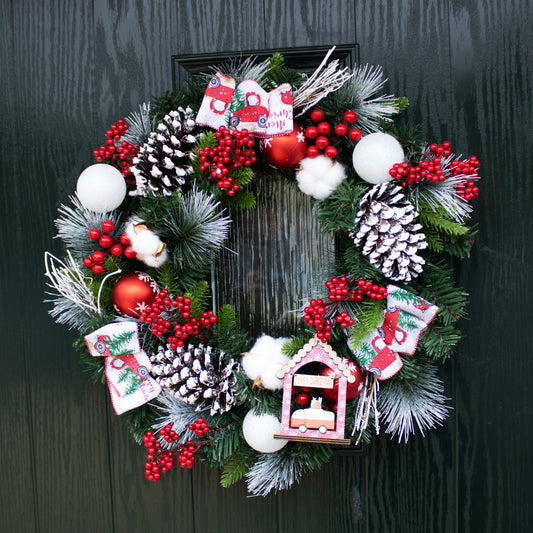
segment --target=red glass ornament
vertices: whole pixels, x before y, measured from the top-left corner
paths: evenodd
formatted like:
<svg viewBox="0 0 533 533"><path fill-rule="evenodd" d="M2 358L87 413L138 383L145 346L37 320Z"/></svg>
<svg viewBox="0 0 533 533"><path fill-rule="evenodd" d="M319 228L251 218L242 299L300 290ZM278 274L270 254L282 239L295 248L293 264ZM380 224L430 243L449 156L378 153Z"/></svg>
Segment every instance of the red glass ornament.
<svg viewBox="0 0 533 533"><path fill-rule="evenodd" d="M260 147L262 155L266 162L272 166L279 169L290 169L295 167L306 155L307 141L303 129L299 125L295 123L293 132L288 135L275 137L261 140Z"/></svg>
<svg viewBox="0 0 533 533"><path fill-rule="evenodd" d="M347 383L347 401L355 399L362 391L364 384L364 378L362 370L357 363L344 357L342 361L356 378L355 383ZM323 398L331 402L337 402L338 392L338 377L334 370L324 364L319 371L319 375L334 378L334 384L332 389L321 389L320 391Z"/></svg>
<svg viewBox="0 0 533 533"><path fill-rule="evenodd" d="M118 312L125 316L138 317L143 310L154 302L159 290L157 284L153 278L147 274L142 272L131 272L119 278L113 287L111 296L113 305Z"/></svg>

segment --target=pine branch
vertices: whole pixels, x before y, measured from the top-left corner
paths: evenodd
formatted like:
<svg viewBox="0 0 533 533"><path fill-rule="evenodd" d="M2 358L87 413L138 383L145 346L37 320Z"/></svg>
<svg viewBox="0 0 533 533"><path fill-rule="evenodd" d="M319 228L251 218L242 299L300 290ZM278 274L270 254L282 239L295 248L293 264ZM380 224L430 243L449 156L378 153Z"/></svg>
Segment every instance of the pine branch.
<svg viewBox="0 0 533 533"><path fill-rule="evenodd" d="M143 436L149 431L157 419L157 412L153 405L149 404L145 404L137 408L123 413L120 417L128 426L136 442L141 446Z"/></svg>
<svg viewBox="0 0 533 533"><path fill-rule="evenodd" d="M185 295L187 297L191 299L191 303L190 310L191 316L199 318L203 312L207 309L208 304L211 297L209 283L205 280L201 280L192 287Z"/></svg>
<svg viewBox="0 0 533 533"><path fill-rule="evenodd" d="M372 331L382 324L384 316L384 312L386 304L385 300L372 300L368 301L364 300L359 307L359 312L353 319L357 322L350 329L349 337L352 350L356 350L363 349L364 341L370 333Z"/></svg>
<svg viewBox="0 0 533 533"><path fill-rule="evenodd" d="M248 473L249 469L247 462L243 459L242 454L240 454L233 457L231 457L225 462L220 480L221 485L226 488L237 482L241 479Z"/></svg>
<svg viewBox="0 0 533 533"><path fill-rule="evenodd" d="M294 356L301 349L309 342L309 334L300 334L300 335L292 337L288 342L284 343L281 350L284 355L290 357Z"/></svg>
<svg viewBox="0 0 533 533"><path fill-rule="evenodd" d="M455 352L457 345L462 337L460 331L452 324L444 325L439 322L441 322L437 317L422 334L419 341L419 347L425 352L426 356L434 361L449 358Z"/></svg>

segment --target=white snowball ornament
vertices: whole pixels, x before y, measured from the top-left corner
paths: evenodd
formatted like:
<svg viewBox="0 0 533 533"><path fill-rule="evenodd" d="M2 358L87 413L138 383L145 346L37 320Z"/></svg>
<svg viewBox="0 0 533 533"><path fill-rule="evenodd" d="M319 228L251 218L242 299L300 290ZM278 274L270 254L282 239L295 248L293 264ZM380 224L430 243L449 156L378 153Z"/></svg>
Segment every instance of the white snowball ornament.
<svg viewBox="0 0 533 533"><path fill-rule="evenodd" d="M330 196L331 194L346 177L345 169L343 165L325 156L322 155L315 158L305 158L299 162L300 169L296 174L297 183L301 191L319 200L323 200Z"/></svg>
<svg viewBox="0 0 533 533"><path fill-rule="evenodd" d="M402 163L404 160L404 152L402 146L393 136L383 133L372 133L362 138L355 147L353 153L353 166L358 175L364 180L373 184L378 184L392 181L392 177L389 173L390 169L397 163Z"/></svg>
<svg viewBox="0 0 533 533"><path fill-rule="evenodd" d="M253 380L257 385L261 385L265 388L271 390L277 390L283 388L283 380L277 377L277 372L286 364L290 361L290 357L284 355L281 350L284 343L291 339L285 338L274 338L267 335L261 335L257 340L250 352L246 353L241 361L242 369L249 379Z"/></svg>
<svg viewBox="0 0 533 533"><path fill-rule="evenodd" d="M284 439L275 439L273 434L279 434L281 430L281 423L274 415L268 414L257 415L252 409L244 418L242 427L244 438L250 447L262 453L272 453L278 451L284 447L288 441Z"/></svg>
<svg viewBox="0 0 533 533"><path fill-rule="evenodd" d="M89 166L81 173L78 179L77 184L76 193L82 205L87 209L99 213L103 213L111 211L120 206L126 195L126 183L124 178L120 171L114 167L110 165L100 163Z"/></svg>

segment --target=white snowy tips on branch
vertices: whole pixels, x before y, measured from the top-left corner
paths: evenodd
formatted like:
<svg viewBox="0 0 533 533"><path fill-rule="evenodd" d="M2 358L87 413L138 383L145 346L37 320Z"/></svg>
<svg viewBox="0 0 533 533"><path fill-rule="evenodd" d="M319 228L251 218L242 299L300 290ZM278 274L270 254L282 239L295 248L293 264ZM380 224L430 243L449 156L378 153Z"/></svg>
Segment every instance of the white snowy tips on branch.
<svg viewBox="0 0 533 533"><path fill-rule="evenodd" d="M339 59L334 60L325 68L326 63L336 47L334 46L328 52L319 66L313 73L299 88L294 91L293 98L293 108L298 112L295 116L300 116L315 105L326 96L342 87L354 74L350 71L349 67L339 68Z"/></svg>
<svg viewBox="0 0 533 533"><path fill-rule="evenodd" d="M305 158L299 164L301 168L296 172L296 179L299 187L302 192L313 197L318 200L323 200L330 196L331 194L347 176L343 165L325 156L319 156L315 158Z"/></svg>
<svg viewBox="0 0 533 533"><path fill-rule="evenodd" d="M288 338L276 338L266 335L262 335L256 342L250 351L242 358L242 369L249 379L253 380L260 384L265 388L271 390L281 389L284 382L277 377L277 373L283 366L289 362L290 358L281 352L283 344L289 340Z"/></svg>

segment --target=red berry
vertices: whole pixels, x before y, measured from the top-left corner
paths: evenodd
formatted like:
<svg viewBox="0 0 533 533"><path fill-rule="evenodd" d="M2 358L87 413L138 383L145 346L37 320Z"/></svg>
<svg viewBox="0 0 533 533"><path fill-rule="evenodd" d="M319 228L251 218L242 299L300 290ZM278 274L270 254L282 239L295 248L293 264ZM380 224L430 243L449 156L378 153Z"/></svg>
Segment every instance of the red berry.
<svg viewBox="0 0 533 533"><path fill-rule="evenodd" d="M104 271L104 266L101 264L94 264L92 268L93 273L99 275L103 273Z"/></svg>
<svg viewBox="0 0 533 533"><path fill-rule="evenodd" d="M350 139L356 141L360 139L362 135L362 134L361 130L357 128L352 128L349 133Z"/></svg>
<svg viewBox="0 0 533 533"><path fill-rule="evenodd" d="M102 222L101 227L103 232L105 233L109 233L113 231L115 227L115 225L113 221L111 220L106 220Z"/></svg>
<svg viewBox="0 0 533 533"><path fill-rule="evenodd" d="M83 263L86 268L92 268L92 267L94 264L91 258L90 257L86 257L85 259L84 257Z"/></svg>
<svg viewBox="0 0 533 533"><path fill-rule="evenodd" d="M318 133L321 135L326 135L330 132L331 128L330 124L326 122L320 122L317 127Z"/></svg>
<svg viewBox="0 0 533 533"><path fill-rule="evenodd" d="M88 235L91 240L96 241L100 238L101 234L99 230L96 228L94 228L89 231Z"/></svg>
<svg viewBox="0 0 533 533"><path fill-rule="evenodd" d="M92 254L91 258L94 263L101 264L105 259L105 255L104 253L100 251L97 251Z"/></svg>
<svg viewBox="0 0 533 533"><path fill-rule="evenodd" d="M307 394L303 393L302 393L297 396L296 401L299 404L297 405L303 406L308 405L309 401L309 397Z"/></svg>
<svg viewBox="0 0 533 533"><path fill-rule="evenodd" d="M328 158L333 159L337 156L337 149L333 146L331 145L327 147L325 151L325 154Z"/></svg>
<svg viewBox="0 0 533 533"><path fill-rule="evenodd" d="M319 154L319 150L316 146L312 145L307 147L306 152L307 157L312 158L316 158Z"/></svg>
<svg viewBox="0 0 533 533"><path fill-rule="evenodd" d="M317 148L318 148L321 150L325 149L329 144L329 140L327 137L323 136L319 136L316 140L315 143Z"/></svg>
<svg viewBox="0 0 533 533"><path fill-rule="evenodd" d="M106 234L105 234L100 237L99 242L100 246L101 246L104 248L108 248L112 245L113 241L112 237Z"/></svg>
<svg viewBox="0 0 533 533"><path fill-rule="evenodd" d="M317 127L313 126L310 126L306 128L305 132L305 136L306 138L311 140L316 138L318 135L318 131Z"/></svg>
<svg viewBox="0 0 533 533"><path fill-rule="evenodd" d="M123 250L121 246L117 244L117 245L112 246L110 250L111 254L116 257L120 257L122 254Z"/></svg>
<svg viewBox="0 0 533 533"><path fill-rule="evenodd" d="M347 133L348 129L346 125L341 123L335 126L335 134L338 136L343 136Z"/></svg>
<svg viewBox="0 0 533 533"><path fill-rule="evenodd" d="M120 239L121 245L122 243L125 247L126 246L130 244L131 244L130 240L126 233L122 233L124 234L121 234Z"/></svg>
<svg viewBox="0 0 533 533"><path fill-rule="evenodd" d="M136 253L131 246L127 246L124 251L125 258L132 259L136 257Z"/></svg>
<svg viewBox="0 0 533 533"><path fill-rule="evenodd" d="M355 112L350 110L348 111L346 111L343 116L344 120L347 124L351 124L355 122L357 120L357 116Z"/></svg>
<svg viewBox="0 0 533 533"><path fill-rule="evenodd" d="M324 116L324 112L320 109L316 109L311 112L311 120L314 122L319 122L323 120Z"/></svg>

